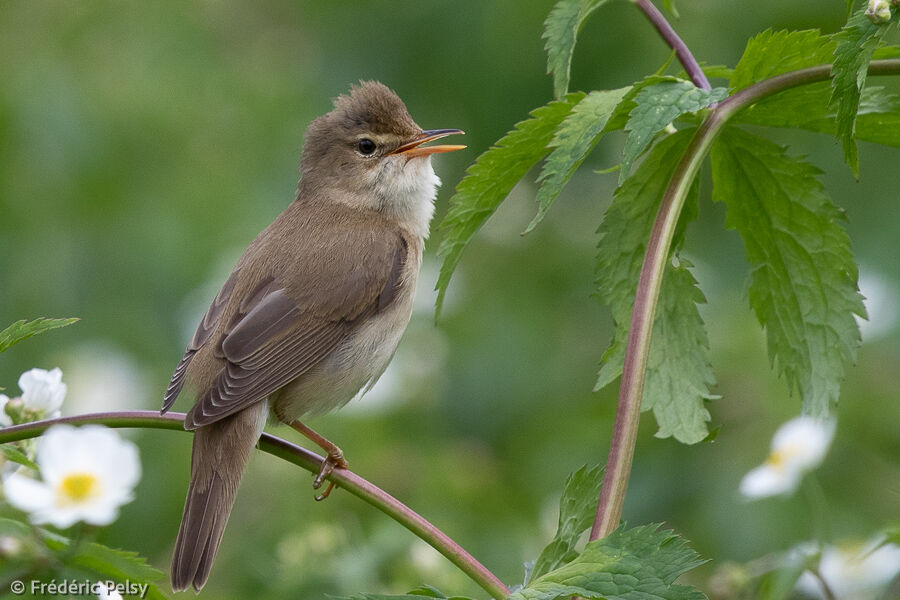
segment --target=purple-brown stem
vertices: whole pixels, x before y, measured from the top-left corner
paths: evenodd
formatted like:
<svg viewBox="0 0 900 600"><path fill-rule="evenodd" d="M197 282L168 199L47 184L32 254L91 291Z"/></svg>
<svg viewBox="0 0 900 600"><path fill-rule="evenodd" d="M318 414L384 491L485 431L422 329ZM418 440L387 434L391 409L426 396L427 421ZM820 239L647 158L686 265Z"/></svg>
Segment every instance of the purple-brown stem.
<svg viewBox="0 0 900 600"><path fill-rule="evenodd" d="M657 30L663 39L676 53L677 57L695 86L705 90L710 90L711 86L706 76L691 52L663 15L650 0L632 0Z"/></svg>
<svg viewBox="0 0 900 600"><path fill-rule="evenodd" d="M510 591L498 578L447 535L420 515L386 492L358 475L346 469L336 469L327 477L330 481L385 513L428 543L460 569L476 583L495 598L500 599L508 597ZM0 444L36 437L54 424L100 424L115 428L125 428L132 427L166 429L183 431L183 413L168 413L161 416L157 411L122 411L87 414L50 419L8 427L0 428ZM260 449L314 473L318 473L324 458L283 439L263 432L259 444Z"/></svg>
<svg viewBox="0 0 900 600"><path fill-rule="evenodd" d="M709 112L689 144L672 177L661 201L645 255L637 288L625 356L612 438L598 506L590 537L591 541L607 536L619 526L633 458L653 322L665 266L674 232L685 197L710 147L727 122L742 109L766 97L794 87L827 80L831 77L832 65L820 65L782 74L756 83L727 98ZM868 68L868 75L900 75L900 59L872 61Z"/></svg>

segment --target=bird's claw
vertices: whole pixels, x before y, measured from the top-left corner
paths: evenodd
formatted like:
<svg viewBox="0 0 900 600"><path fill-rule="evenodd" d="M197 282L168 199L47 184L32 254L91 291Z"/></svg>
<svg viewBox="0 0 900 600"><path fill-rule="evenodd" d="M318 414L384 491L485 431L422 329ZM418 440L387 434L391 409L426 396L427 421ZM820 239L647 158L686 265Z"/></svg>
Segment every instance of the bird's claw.
<svg viewBox="0 0 900 600"><path fill-rule="evenodd" d="M327 456L322 462L319 473L313 483L313 487L316 491L321 487L327 477L333 472L335 468L347 469L349 464L344 457L343 452L336 447L328 452ZM334 481L329 481L326 490L321 494L315 497L315 501L321 501L327 498L335 486Z"/></svg>

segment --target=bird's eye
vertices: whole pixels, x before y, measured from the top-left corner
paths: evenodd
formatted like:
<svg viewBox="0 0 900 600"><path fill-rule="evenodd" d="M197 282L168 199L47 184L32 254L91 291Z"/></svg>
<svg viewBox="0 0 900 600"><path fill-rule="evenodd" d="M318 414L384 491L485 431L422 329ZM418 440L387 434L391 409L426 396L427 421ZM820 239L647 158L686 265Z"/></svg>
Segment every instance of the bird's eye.
<svg viewBox="0 0 900 600"><path fill-rule="evenodd" d="M367 138L359 139L358 146L358 151L362 154L366 156L372 155L376 150L377 146L372 140Z"/></svg>

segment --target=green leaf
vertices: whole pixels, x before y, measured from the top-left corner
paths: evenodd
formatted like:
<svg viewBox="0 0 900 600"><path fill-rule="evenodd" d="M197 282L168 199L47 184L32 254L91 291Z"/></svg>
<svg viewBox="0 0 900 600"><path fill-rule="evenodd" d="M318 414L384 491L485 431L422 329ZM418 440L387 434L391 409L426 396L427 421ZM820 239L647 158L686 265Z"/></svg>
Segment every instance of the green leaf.
<svg viewBox="0 0 900 600"><path fill-rule="evenodd" d="M841 141L845 159L856 178L859 171L857 149L854 137L857 110L859 106L861 92L865 84L868 66L876 48L888 29L887 25L875 24L865 16L865 8L861 8L852 15L842 30L833 36L836 43L832 72L832 93L829 105L837 108L837 138ZM894 11L892 23L896 22L898 11Z"/></svg>
<svg viewBox="0 0 900 600"><path fill-rule="evenodd" d="M24 466L37 472L41 469L33 462L29 459L27 455L11 443L10 443L0 445L0 454L7 460Z"/></svg>
<svg viewBox="0 0 900 600"><path fill-rule="evenodd" d="M21 320L14 323L2 331L0 331L0 352L3 352L13 345L25 339L52 329L67 326L78 321L78 318L69 318L55 319L39 318L31 321Z"/></svg>
<svg viewBox="0 0 900 600"><path fill-rule="evenodd" d="M672 173L689 141L689 130L685 130L663 140L653 149L639 168L615 193L613 199L599 228L598 256L595 270L596 274L597 296L602 303L610 307L616 327L614 338L604 355L595 390L603 388L621 375L626 341L632 313L637 282L655 214Z"/></svg>
<svg viewBox="0 0 900 600"><path fill-rule="evenodd" d="M755 597L759 600L786 600L791 597L796 587L797 582L806 570L805 565L787 564L786 565L763 574L758 579L756 583Z"/></svg>
<svg viewBox="0 0 900 600"><path fill-rule="evenodd" d="M733 90L737 91L768 78L791 71L812 66L830 63L836 44L831 38L821 35L818 30L789 31L773 31L769 29L750 39L731 77L730 85Z"/></svg>
<svg viewBox="0 0 900 600"><path fill-rule="evenodd" d="M144 597L153 600L165 600L166 597L153 582L163 577L164 573L148 564L146 559L134 552L111 548L95 542L81 542L73 545L70 539L46 531L42 531L47 547L56 552L59 559L65 564L122 583L127 581L138 584L148 584L147 592Z"/></svg>
<svg viewBox="0 0 900 600"><path fill-rule="evenodd" d="M625 144L622 166L619 176L620 185L628 176L633 163L650 143L656 134L683 114L694 112L727 97L728 91L724 88L716 88L712 90L705 90L698 88L688 81L673 81L655 84L640 91L635 98L635 107L630 113L625 129L629 134Z"/></svg>
<svg viewBox="0 0 900 600"><path fill-rule="evenodd" d="M726 227L737 230L743 239L751 269L749 296L751 307L766 330L770 360L786 378L791 389L798 388L802 396L804 412L815 416L826 416L837 399L845 365L853 360L860 341L859 330L854 315L865 316L865 309L857 285L858 272L850 248L850 239L840 224L844 214L829 199L817 177L821 172L803 160L789 156L783 147L732 126L723 132L712 150L714 200L725 202L728 208Z"/></svg>
<svg viewBox="0 0 900 600"><path fill-rule="evenodd" d="M645 386L642 410L652 410L659 426L656 437L663 438L673 436L682 443L693 444L704 440L709 435L707 427L710 416L704 401L717 398L709 392L709 387L716 383L708 357L709 345L706 330L696 304L707 302L688 267L693 266L682 258L679 265L668 270L662 284L647 367L649 374Z"/></svg>
<svg viewBox="0 0 900 600"><path fill-rule="evenodd" d="M468 168L466 176L457 186L455 195L450 199L450 207L439 227L445 234L436 253L443 260L437 286L436 315L439 315L448 284L466 246L476 232L495 211L517 182L540 160L549 152L548 145L560 123L584 97L583 93L569 94L563 101L554 101L531 112L532 118L518 123L514 129L476 159L475 163Z"/></svg>
<svg viewBox="0 0 900 600"><path fill-rule="evenodd" d="M767 126L801 129L833 135L835 131L835 112L828 107L829 89L827 81L791 89L762 100L740 112L734 117L733 122ZM900 148L900 98L885 91L880 87L868 87L863 90L857 115L855 137L861 140Z"/></svg>
<svg viewBox="0 0 900 600"><path fill-rule="evenodd" d="M88 569L96 573L113 577L120 581L127 579L134 581L154 581L162 578L164 573L147 563L146 559L135 552L111 548L95 542L79 545L74 555L67 557L66 563Z"/></svg>
<svg viewBox="0 0 900 600"><path fill-rule="evenodd" d="M563 120L550 143L553 149L546 160L538 180L541 184L537 197L539 208L537 214L523 233L529 233L544 217L573 174L601 139L608 121L627 93L631 90L631 86L614 90L591 92L573 108L570 114Z"/></svg>
<svg viewBox="0 0 900 600"><path fill-rule="evenodd" d="M730 83L734 89L741 89L767 78L789 71L830 62L837 49L837 36L827 37L814 30L793 32L779 31L766 31L751 39ZM735 121L769 126L797 128L831 134L836 132L836 113L831 101L833 93L828 83L819 83L789 89L755 103L736 116ZM883 92L881 88L865 88L857 98L855 138L900 147L900 103L895 96ZM900 47L886 47L875 50L874 55L881 59L900 55ZM862 67L864 72L868 61ZM855 152L855 144L850 151Z"/></svg>
<svg viewBox="0 0 900 600"><path fill-rule="evenodd" d="M545 48L548 53L547 73L553 76L554 83L554 97L559 100L567 94L570 77L571 62L578 32L592 12L609 0L560 0L553 8L544 23L544 32L541 37L546 40Z"/></svg>
<svg viewBox="0 0 900 600"><path fill-rule="evenodd" d="M884 532L886 537L883 543L890 543L900 545L900 520L894 521L888 524Z"/></svg>
<svg viewBox="0 0 900 600"><path fill-rule="evenodd" d="M894 45L889 46L883 46L876 49L873 54L872 59L876 60L896 58L900 58L900 46Z"/></svg>
<svg viewBox="0 0 900 600"><path fill-rule="evenodd" d="M421 598L435 598L441 600L471 600L470 598L459 596L453 596L449 597L445 595L437 589L431 586L424 585L412 590L408 594L396 595L390 595L361 593L350 596L328 596L340 600L421 600Z"/></svg>
<svg viewBox="0 0 900 600"><path fill-rule="evenodd" d="M706 386L714 381L709 366L707 337L695 304L704 300L684 263L677 267L667 264L652 336L642 410L652 410L659 425L659 436L673 435L683 443L696 443L708 435L705 422L710 418L703 401L712 397ZM610 306L616 326L613 342L603 355L595 391L601 389L621 375L639 274L656 212L672 174L695 130L688 129L671 136L657 143L637 170L616 192L613 201L599 230L601 237L598 247L597 276L597 295L602 302ZM681 215L672 246L673 252L677 252L683 241L684 227L696 215L698 196L696 183L692 188Z"/></svg>
<svg viewBox="0 0 900 600"><path fill-rule="evenodd" d="M675 19L680 19L680 15L678 12L673 0L664 0L663 4L666 9L672 14Z"/></svg>
<svg viewBox="0 0 900 600"><path fill-rule="evenodd" d="M133 552L115 549L93 542L79 542L74 544L69 538L40 528L34 529L13 519L0 518L0 534L9 535L26 538L32 536L34 531L38 532L47 548L54 552L57 560L70 567L106 579L112 579L120 583L127 581L138 584L148 584L147 592L144 597L153 600L165 600L166 596L151 582L162 578L164 574L148 564L145 559Z"/></svg>
<svg viewBox="0 0 900 600"><path fill-rule="evenodd" d="M596 466L590 469L584 466L568 477L560 502L558 528L555 537L544 549L536 561L528 579L534 580L576 558L575 547L582 533L591 526L600 493L604 470L603 466Z"/></svg>
<svg viewBox="0 0 900 600"><path fill-rule="evenodd" d="M636 106L635 98L644 89L657 84L665 82L677 82L682 80L673 76L669 76L654 74L645 77L644 79L634 83L616 109L613 115L609 120L605 129L608 132L623 129L628 121L629 115Z"/></svg>
<svg viewBox="0 0 900 600"><path fill-rule="evenodd" d="M734 69L723 65L711 65L701 64L701 69L706 76L711 79L723 79L730 80L734 73ZM682 78L687 78L686 72L683 72L678 76Z"/></svg>
<svg viewBox="0 0 900 600"><path fill-rule="evenodd" d="M553 600L578 596L588 599L627 600L705 600L705 596L694 588L673 584L674 580L683 573L704 563L683 538L668 530L658 531L659 524L634 528L629 530L618 529L607 537L589 543L582 554L570 563L531 582L524 588L509 596L509 600Z"/></svg>

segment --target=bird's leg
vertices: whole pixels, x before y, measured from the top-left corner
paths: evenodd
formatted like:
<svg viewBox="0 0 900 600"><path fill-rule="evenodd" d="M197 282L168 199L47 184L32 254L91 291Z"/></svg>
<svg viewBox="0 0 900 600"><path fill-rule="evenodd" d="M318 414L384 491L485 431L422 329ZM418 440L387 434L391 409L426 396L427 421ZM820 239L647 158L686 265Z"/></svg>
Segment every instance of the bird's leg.
<svg viewBox="0 0 900 600"><path fill-rule="evenodd" d="M343 451L335 444L317 432L297 420L290 422L291 427L327 452L327 454L321 465L320 471L313 483L313 488L317 490L320 488L324 480L332 473L335 468L347 469L349 464L344 457ZM323 493L316 497L316 501L321 501L328 497L336 483L330 481L327 488Z"/></svg>

